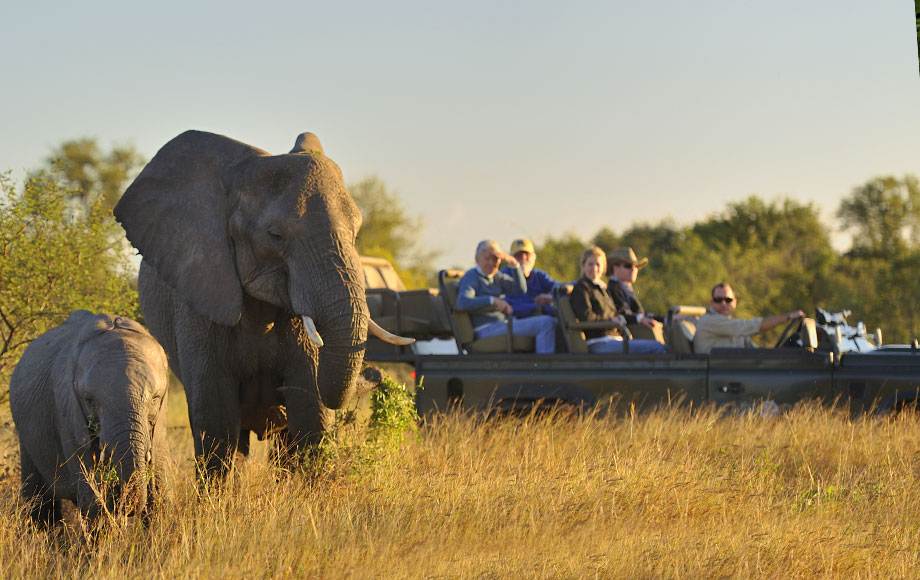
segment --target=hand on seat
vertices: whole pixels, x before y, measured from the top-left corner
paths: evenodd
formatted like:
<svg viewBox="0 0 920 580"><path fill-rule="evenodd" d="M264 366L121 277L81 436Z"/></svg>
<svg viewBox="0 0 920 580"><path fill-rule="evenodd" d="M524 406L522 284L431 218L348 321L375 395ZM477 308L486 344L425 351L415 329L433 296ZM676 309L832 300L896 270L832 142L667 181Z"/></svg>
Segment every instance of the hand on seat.
<svg viewBox="0 0 920 580"><path fill-rule="evenodd" d="M503 313L509 316L513 315L512 314L512 306L506 301L500 298L495 298L492 305L495 310Z"/></svg>

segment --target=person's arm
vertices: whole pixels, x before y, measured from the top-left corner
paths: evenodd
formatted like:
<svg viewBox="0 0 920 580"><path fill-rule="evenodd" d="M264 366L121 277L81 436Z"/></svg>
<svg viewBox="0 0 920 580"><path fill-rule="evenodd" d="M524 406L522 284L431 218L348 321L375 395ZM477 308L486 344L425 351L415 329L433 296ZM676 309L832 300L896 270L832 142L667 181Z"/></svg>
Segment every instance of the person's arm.
<svg viewBox="0 0 920 580"><path fill-rule="evenodd" d="M781 324L795 320L804 318L805 314L801 309L796 311L793 311L783 314L763 318L760 325L760 332L769 330Z"/></svg>
<svg viewBox="0 0 920 580"><path fill-rule="evenodd" d="M508 296L519 296L527 293L527 281L523 274L523 270L515 261L515 265L510 268L510 276L505 274L500 273L496 275L496 280L500 285L504 294Z"/></svg>
<svg viewBox="0 0 920 580"><path fill-rule="evenodd" d="M632 315L633 313L620 288L620 283L611 277L608 282L608 293L612 298L618 313L622 315ZM635 315L634 317L633 316L635 322Z"/></svg>
<svg viewBox="0 0 920 580"><path fill-rule="evenodd" d="M553 301L553 292L560 284L547 274L541 270L534 269L531 273L530 279L527 280L529 291L532 284L536 286L537 290L537 294L534 298L534 303L542 305L550 305Z"/></svg>
<svg viewBox="0 0 920 580"><path fill-rule="evenodd" d="M462 311L476 310L493 304L493 297L479 293L479 278L475 270L469 271L462 277L458 287L458 294L456 306L457 310Z"/></svg>

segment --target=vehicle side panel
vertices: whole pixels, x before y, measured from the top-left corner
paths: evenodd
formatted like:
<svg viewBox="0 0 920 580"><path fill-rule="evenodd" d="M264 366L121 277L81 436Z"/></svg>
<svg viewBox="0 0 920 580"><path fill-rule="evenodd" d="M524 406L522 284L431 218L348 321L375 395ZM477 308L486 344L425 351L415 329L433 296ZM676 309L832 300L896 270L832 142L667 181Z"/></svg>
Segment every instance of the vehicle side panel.
<svg viewBox="0 0 920 580"><path fill-rule="evenodd" d="M574 385L590 393L599 400L614 396L625 402L656 404L663 401L676 400L699 403L705 401L707 357L688 355L530 355L526 354L494 355L483 354L467 356L424 356L417 359L416 374L423 382L423 389L417 393L416 400L420 413L443 410L460 403L464 409L483 408L493 397L497 388L526 384L530 386Z"/></svg>
<svg viewBox="0 0 920 580"><path fill-rule="evenodd" d="M834 395L850 400L853 411L871 411L878 405L889 409L897 400L916 399L920 386L920 353L907 351L887 353L883 351L872 353L847 352L841 357L840 364L834 375Z"/></svg>
<svg viewBox="0 0 920 580"><path fill-rule="evenodd" d="M795 349L714 349L709 355L708 398L719 405L736 404L746 404L760 400L771 400L779 404L791 404L810 397L829 401L833 395L833 358L827 353L816 353Z"/></svg>

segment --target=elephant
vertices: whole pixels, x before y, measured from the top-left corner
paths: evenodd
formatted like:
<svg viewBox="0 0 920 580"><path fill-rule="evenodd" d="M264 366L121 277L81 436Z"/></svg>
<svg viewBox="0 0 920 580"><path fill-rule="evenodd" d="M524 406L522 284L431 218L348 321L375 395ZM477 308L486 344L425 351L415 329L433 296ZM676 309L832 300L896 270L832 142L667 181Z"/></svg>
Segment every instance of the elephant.
<svg viewBox="0 0 920 580"><path fill-rule="evenodd" d="M222 135L190 129L165 144L128 187L113 212L142 257L138 281L139 300L146 324L164 347L173 370L185 387L198 467L210 475L226 473L237 455L248 456L251 433L275 436L288 457L313 446L331 426L335 411L358 393L368 330L389 343L407 344L413 341L389 333L370 319L365 298L363 270L354 244L363 218L344 185L340 168L325 155L318 138L310 132L299 135L291 152L277 156Z"/></svg>
<svg viewBox="0 0 920 580"><path fill-rule="evenodd" d="M77 310L62 324L42 334L29 345L12 373L9 391L10 408L19 434L23 498L33 500L30 515L35 522L49 527L62 519L61 499L73 500L86 520L92 522L98 519L103 505L115 509L116 501L128 513L142 512L148 515L156 497L163 498L168 490L167 472L170 460L166 434L168 363L162 347L140 324L128 318Z"/></svg>

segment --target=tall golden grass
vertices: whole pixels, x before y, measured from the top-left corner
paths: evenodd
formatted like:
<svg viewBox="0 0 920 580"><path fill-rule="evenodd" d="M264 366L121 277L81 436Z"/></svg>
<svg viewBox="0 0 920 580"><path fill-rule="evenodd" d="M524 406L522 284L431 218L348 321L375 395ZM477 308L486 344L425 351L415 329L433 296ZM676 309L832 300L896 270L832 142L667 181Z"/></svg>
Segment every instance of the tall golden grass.
<svg viewBox="0 0 920 580"><path fill-rule="evenodd" d="M173 500L158 511L148 530L133 520L112 519L92 543L71 528L48 534L27 523L18 493L18 460L12 427L3 428L0 473L0 578L761 578L916 578L920 573L920 419L914 414L853 419L845 412L805 402L776 418L667 406L637 414L627 409L576 416L554 413L487 421L458 413L429 417L417 435L408 437L399 447L360 448L358 431L345 432L314 469L292 474L268 464L264 444L221 486L200 491L193 474L191 442L182 399L171 399L171 443L176 467Z"/></svg>

